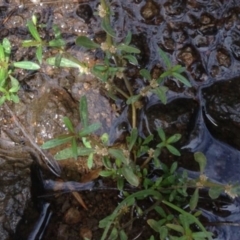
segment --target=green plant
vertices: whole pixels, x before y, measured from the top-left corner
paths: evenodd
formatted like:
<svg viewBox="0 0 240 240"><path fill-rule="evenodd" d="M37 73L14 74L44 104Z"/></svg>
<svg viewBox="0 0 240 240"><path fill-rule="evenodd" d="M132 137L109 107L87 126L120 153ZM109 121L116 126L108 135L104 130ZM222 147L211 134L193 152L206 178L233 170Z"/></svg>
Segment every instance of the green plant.
<svg viewBox="0 0 240 240"><path fill-rule="evenodd" d="M64 144L63 149L55 155L56 160L60 160L72 157L76 159L80 156L85 156L89 170L94 166L94 159L97 154L102 159L103 169L99 174L103 177L112 178L116 183L118 188L123 194L124 198L112 213L99 223L99 227L103 229L102 239L128 239L128 233L131 229L132 223L140 217L147 219L146 222L155 233L149 239L173 240L177 239L190 240L212 239L212 234L206 230L199 219L201 212L197 210L201 187L207 189L211 198L215 199L223 192L233 198L239 195L240 191L239 185L224 185L209 180L204 174L207 158L200 152L194 154L195 160L199 163L200 171L199 177L195 179L189 179L186 172L181 173L177 171L179 165L175 161L169 166L161 162L161 154L164 148L177 158L181 154L174 144L181 139L181 135L177 133L167 137L162 127L157 129L157 140L152 134L144 139L140 137L137 128L137 111L136 102L144 98L150 92L156 94L163 104L167 103L167 94L168 89L164 84L165 79L170 77L181 82L187 87L192 86L183 75L185 68L180 65L172 65L166 53L159 48L158 52L164 63L166 70L156 79L152 79L150 71L143 69L139 70L140 75L146 80L144 87L136 94L133 90L125 71L129 64L139 65L135 54L140 54L140 50L131 45L132 34L129 30L123 41L118 42L115 32L111 25L111 12L110 5L106 0L101 0L98 11L101 21L101 25L106 34L106 40L99 44L85 36L78 36L75 44L91 50L101 49L105 55L100 62L91 67L64 51L64 42L61 38L59 30L55 29L55 38L48 43L40 38L38 22L34 18L28 22L28 28L34 40L23 41L23 47L37 47L36 54L38 61L42 64L42 58L43 47L59 47L59 54L46 60L48 64L58 67L74 67L83 72L91 71L104 84L108 95L114 98L116 94L121 95L127 103L131 105L132 128L125 140L121 145L108 146L108 135L104 133L101 137L97 137L92 134L100 127L99 123L88 125L87 97L80 98L79 110L82 128L79 132L68 117L63 119L68 132L44 143L41 148L47 149ZM148 202L151 198L150 208L144 209L139 203L143 200ZM161 174L156 174L153 179L150 174L153 169L158 170ZM148 218L149 212L154 212L155 218ZM132 187L131 191L126 190L130 183ZM129 209L137 214L129 214ZM127 213L129 217L127 222L125 221ZM124 84L117 84L119 80ZM190 188L193 193L188 193ZM159 139L158 144L153 145Z"/></svg>
<svg viewBox="0 0 240 240"><path fill-rule="evenodd" d="M69 133L61 135L54 139L50 140L46 142L42 145L42 149L47 149L55 147L67 143L71 143L71 148L65 148L57 153L54 157L58 160L74 157L76 160L78 156L84 156L89 155L88 160L88 168L91 169L93 164L93 159L94 149L91 145L91 134L97 130L101 127L101 123L94 123L90 125L88 123L88 119L87 100L85 96L80 99L79 108L80 118L82 122L82 129L79 131L75 130L71 121L68 117L64 117L63 120L66 127ZM79 147L78 144L79 140L82 144L82 147ZM104 139L103 142L104 144Z"/></svg>
<svg viewBox="0 0 240 240"><path fill-rule="evenodd" d="M60 30L59 29L56 25L53 26L54 38L54 39L49 41L49 42L46 41L41 39L38 29L44 27L43 25L39 25L38 27L37 20L37 19L35 15L33 15L32 19L27 21L27 26L29 31L34 39L32 40L25 40L22 42L22 46L25 47L36 47L36 57L40 64L42 64L43 51L44 47L53 47L63 49L61 48L65 46L65 41L62 39ZM56 58L55 65L59 66L60 64L61 59L61 55L60 55Z"/></svg>
<svg viewBox="0 0 240 240"><path fill-rule="evenodd" d="M0 90L1 94L0 101L0 105L2 105L6 100L11 101L17 103L19 102L19 98L17 94L20 88L20 86L18 81L13 75L16 67L17 68L32 70L37 70L40 68L38 64L35 63L30 61L26 61L12 62L10 61L11 51L11 45L8 39L4 38L2 42L1 44L0 42Z"/></svg>

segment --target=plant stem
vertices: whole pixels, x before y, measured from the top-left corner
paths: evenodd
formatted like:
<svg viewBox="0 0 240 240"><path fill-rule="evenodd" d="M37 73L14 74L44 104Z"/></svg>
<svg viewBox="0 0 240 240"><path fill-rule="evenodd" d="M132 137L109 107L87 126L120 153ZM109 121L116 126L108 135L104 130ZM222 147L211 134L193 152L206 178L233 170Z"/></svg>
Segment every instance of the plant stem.
<svg viewBox="0 0 240 240"><path fill-rule="evenodd" d="M129 98L129 95L128 95L123 91L121 89L114 85L115 90L118 92L127 99Z"/></svg>

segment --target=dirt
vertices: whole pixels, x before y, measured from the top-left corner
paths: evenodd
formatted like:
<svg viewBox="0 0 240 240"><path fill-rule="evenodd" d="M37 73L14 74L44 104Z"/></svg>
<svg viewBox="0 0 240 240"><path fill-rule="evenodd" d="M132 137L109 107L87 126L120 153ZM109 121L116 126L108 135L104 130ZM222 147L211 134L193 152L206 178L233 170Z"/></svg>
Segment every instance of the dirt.
<svg viewBox="0 0 240 240"><path fill-rule="evenodd" d="M206 173L209 178L223 183L239 181L240 172L239 161L239 103L240 36L239 29L240 3L236 1L208 0L164 0L160 1L144 0L121 1L117 0L111 3L114 14L112 21L117 34L117 40L121 41L129 29L133 34L132 44L140 49L142 53L138 56L139 66L151 71L152 76L159 75L165 67L156 50L158 46L166 51L173 64L180 63L187 68L185 75L193 85L190 89L173 79L169 79L164 83L169 89L167 106L163 105L154 95L148 96L139 113L139 129L143 137L150 132L155 134L158 126L163 127L169 135L177 132L183 135L179 146L182 150L182 156L178 159L165 155L161 156L165 162L179 161L181 167L189 170L189 174L195 175L196 166L193 162L193 151L203 151L208 159ZM78 164L72 160L64 163L61 178L54 176L48 169L41 158L41 154L37 153L29 140L23 133L6 108L2 108L0 115L0 162L1 166L0 201L0 239L30 239L57 239L61 240L74 239L100 239L102 230L98 228L98 222L113 211L120 199L116 190L110 190L112 183L103 183L97 179L97 184L106 186L105 190L85 191L93 188L94 183L84 184L80 183L84 176L91 181L95 176L86 176L85 159L80 159ZM62 118L66 116L73 120L75 126L81 127L78 110L80 96L87 95L90 123L101 121L102 127L97 134L109 132L111 144L118 142L127 135L130 128L128 109L120 97L115 103L106 96L96 78L91 75L79 75L78 70L53 68L44 64L39 72L29 71L18 71L16 75L21 84L19 104L8 104L33 141L39 145L48 140L66 131ZM35 6L34 1L14 0L1 0L0 5L0 40L6 36L12 44L12 57L13 61L28 60L35 60L35 48L20 48L21 41L31 38L26 27L26 22L34 12L38 17L39 23L46 26L40 33L45 40L51 40L53 23L58 25L67 44L67 50L81 61L86 61L92 64L102 55L97 51L88 51L75 45L74 41L77 35L86 35L100 42L103 37L99 19L94 13L97 9L98 1L43 1ZM204 214L210 221L239 222L237 200L233 206L227 202L219 207L217 213L213 211L213 205L204 206ZM210 227L219 239L238 239L236 228L230 225ZM127 75L136 93L145 83L139 76L139 69L135 66L128 66ZM139 220L130 234L131 239L148 239L152 233L145 224L143 230L138 228L144 224ZM81 206L72 192L74 190L86 190L80 192L88 209ZM45 49L46 57L56 54L55 50ZM228 207L231 214L219 216L218 212L223 212ZM55 195L56 187L65 182L58 190Z"/></svg>

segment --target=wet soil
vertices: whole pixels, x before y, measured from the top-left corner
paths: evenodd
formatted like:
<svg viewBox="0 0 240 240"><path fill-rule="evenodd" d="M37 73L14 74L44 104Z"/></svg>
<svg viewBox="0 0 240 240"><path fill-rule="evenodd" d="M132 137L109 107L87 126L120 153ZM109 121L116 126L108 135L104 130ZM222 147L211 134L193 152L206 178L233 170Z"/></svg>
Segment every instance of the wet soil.
<svg viewBox="0 0 240 240"><path fill-rule="evenodd" d="M193 86L188 89L174 79L168 79L164 84L170 89L166 107L153 95L147 97L139 114L139 129L143 137L150 133L156 134L156 127L162 126L167 134L180 133L184 136L178 146L182 151L181 158L174 158L166 154L161 157L164 162L179 161L181 167L189 170L190 175L196 176L197 167L193 160L193 152L201 151L206 154L208 161L206 173L209 178L223 183L240 181L240 171L239 156L240 144L239 136L240 130L240 97L240 28L240 2L235 0L230 1L218 0L177 0L148 1L141 0L123 1L110 1L114 14L112 21L117 34L117 38L120 42L129 30L133 33L132 43L142 51L138 58L140 67L149 69L153 75L163 71L164 65L156 50L158 46L166 51L172 62L184 65L187 69L186 76ZM2 107L0 115L0 162L1 166L0 173L1 178L0 187L0 239L57 239L61 240L74 239L100 239L101 231L98 227L99 220L111 213L120 200L117 190L110 190L112 183L96 183L108 187L104 190L88 191L80 192L89 210L84 209L71 191L76 191L93 189L93 185L80 183L87 171L83 159L78 162L70 161L63 163L61 179L48 172L32 145L13 120L8 110ZM74 69L56 69L44 65L39 72L18 71L16 75L21 84L19 105L9 104L10 109L15 113L19 121L38 145L66 131L62 118L67 116L74 121L75 127L80 124L78 114L78 102L81 96L86 95L88 99L90 122L102 122L102 128L98 133L109 132L111 144L116 142L128 133L129 128L128 109L120 98L114 105L101 90L95 78L90 75L81 75ZM46 41L52 38L52 28L54 24L58 25L67 44L67 50L81 61L93 62L102 55L97 51L87 51L75 45L74 41L77 35L86 35L96 40L101 38L100 20L93 13L97 10L98 1L56 1L51 4L49 0L35 6L31 1L17 0L0 0L0 40L6 37L11 41L13 50L12 57L13 61L26 60L35 60L35 49L21 48L21 40L30 39L25 22L35 13L38 17L40 24L47 26L41 31L41 35ZM213 211L213 204L205 204L203 208L204 215L212 222L239 222L239 205L237 199L231 206L228 200L218 207L218 211ZM238 225L211 225L211 229L215 234L217 239L238 239ZM153 233L139 220L131 233L131 239L147 239ZM127 70L128 77L136 92L144 83L139 76L139 67L129 66ZM51 49L45 49L46 56L51 56L56 53ZM57 194L53 194L60 182L68 183L59 187Z"/></svg>

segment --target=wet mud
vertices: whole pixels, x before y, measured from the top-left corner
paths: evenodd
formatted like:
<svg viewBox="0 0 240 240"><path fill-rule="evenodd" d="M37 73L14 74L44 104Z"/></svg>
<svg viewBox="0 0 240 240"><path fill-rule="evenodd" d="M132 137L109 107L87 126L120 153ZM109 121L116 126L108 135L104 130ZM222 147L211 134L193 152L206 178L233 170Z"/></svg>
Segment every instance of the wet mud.
<svg viewBox="0 0 240 240"><path fill-rule="evenodd" d="M112 20L119 41L124 38L128 30L133 33L132 44L140 49L141 53L138 57L139 67L148 69L153 76L158 75L164 70L164 65L156 50L159 46L167 53L173 64L180 63L187 68L185 75L193 85L190 89L173 79L168 79L164 84L169 88L167 105L160 103L154 95L148 96L139 113L139 128L141 135L156 134L156 128L160 126L170 135L174 133L181 133L183 137L178 146L183 151L180 159L171 158L168 154L161 156L165 162L180 161L180 167L188 170L190 175L196 176L197 167L193 162L193 151L203 151L208 159L206 174L209 178L223 183L240 181L240 96L240 2L235 0L230 1L218 0L158 0L136 0L126 1L116 0L111 2L114 13ZM98 222L115 208L120 200L117 190L111 190L111 183L79 183L87 168L80 164L76 167L75 162L63 164L63 175L61 179L52 175L33 153L34 149L14 122L7 109L2 109L0 115L1 134L0 139L0 210L0 238L21 240L30 239L57 239L61 240L76 239L100 239L101 231L98 227ZM16 72L22 88L19 93L20 103L9 105L34 141L40 145L47 140L64 133L65 129L62 119L65 115L74 121L75 127L80 124L78 114L78 102L81 96L86 95L89 106L90 122L100 121L103 127L98 133L109 132L110 142L115 144L127 135L130 128L128 109L120 98L115 104L104 94L95 78L91 75L81 76L75 70L55 69L44 65L39 72L23 71ZM6 37L10 40L13 49L12 57L15 61L26 60L35 60L35 49L20 48L21 40L31 39L25 24L34 12L38 17L39 23L46 26L40 33L45 40L52 39L52 28L54 24L58 25L67 44L67 50L81 61L93 62L102 55L97 51L93 52L76 46L74 40L78 35L87 35L100 42L104 39L98 17L94 15L99 1L56 1L52 4L48 0L34 6L33 1L16 0L0 0L0 40ZM239 222L239 199L232 202L229 198L215 209L207 198L202 207L204 215L210 222ZM208 225L215 234L217 240L238 239L238 225ZM136 93L145 83L139 76L139 69L135 66L128 66L127 75ZM131 233L132 239L147 239L152 233L147 227L140 230L137 226L143 223L137 222L135 232ZM80 192L88 208L84 209L72 194L73 189ZM62 185L55 194L57 184L70 181L75 183L71 187ZM46 49L45 55L50 56L56 53L51 49Z"/></svg>

